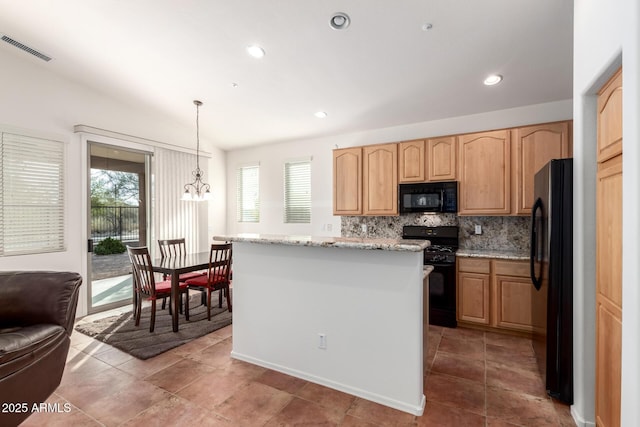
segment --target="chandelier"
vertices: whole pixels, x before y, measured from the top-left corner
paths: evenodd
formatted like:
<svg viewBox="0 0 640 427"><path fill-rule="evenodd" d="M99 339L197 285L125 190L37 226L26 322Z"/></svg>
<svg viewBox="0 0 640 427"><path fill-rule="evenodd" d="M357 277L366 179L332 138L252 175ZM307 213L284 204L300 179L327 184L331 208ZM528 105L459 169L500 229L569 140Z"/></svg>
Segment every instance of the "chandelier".
<svg viewBox="0 0 640 427"><path fill-rule="evenodd" d="M196 105L196 116L197 138L196 163L196 168L192 173L195 179L192 183L187 183L184 187L185 190L182 197L182 200L189 201L202 201L211 199L210 185L202 181L203 173L199 166L199 108L203 103L197 99L192 102Z"/></svg>

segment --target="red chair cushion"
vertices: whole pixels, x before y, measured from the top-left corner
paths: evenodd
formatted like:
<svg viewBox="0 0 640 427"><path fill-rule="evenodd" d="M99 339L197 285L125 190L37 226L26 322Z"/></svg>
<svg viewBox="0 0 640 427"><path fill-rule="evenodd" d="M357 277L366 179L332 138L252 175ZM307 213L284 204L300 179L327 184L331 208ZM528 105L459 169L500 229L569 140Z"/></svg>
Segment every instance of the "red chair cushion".
<svg viewBox="0 0 640 427"><path fill-rule="evenodd" d="M169 280L164 280L166 281L156 282L156 294L170 294L171 292L171 281ZM179 287L182 288L186 288L186 283L179 283Z"/></svg>
<svg viewBox="0 0 640 427"><path fill-rule="evenodd" d="M207 287L208 285L208 277L209 276L206 275L192 279L187 280L186 283L187 285L194 286ZM219 283L223 283L225 281L226 277L223 275L215 275L214 278L214 282L213 284L214 286Z"/></svg>

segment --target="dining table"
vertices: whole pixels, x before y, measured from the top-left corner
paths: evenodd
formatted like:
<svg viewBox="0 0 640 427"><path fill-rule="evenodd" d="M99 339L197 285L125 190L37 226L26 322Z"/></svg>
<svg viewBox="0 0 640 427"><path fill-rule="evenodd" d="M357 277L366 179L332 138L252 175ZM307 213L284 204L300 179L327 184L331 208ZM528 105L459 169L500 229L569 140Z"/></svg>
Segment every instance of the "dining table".
<svg viewBox="0 0 640 427"><path fill-rule="evenodd" d="M202 270L207 270L209 266L210 251L193 253L184 255L168 256L156 258L152 261L152 267L155 272L162 273L170 276L171 280L171 298L173 306L172 322L173 332L178 332L179 326L178 326L180 298L179 297L179 278L180 274Z"/></svg>

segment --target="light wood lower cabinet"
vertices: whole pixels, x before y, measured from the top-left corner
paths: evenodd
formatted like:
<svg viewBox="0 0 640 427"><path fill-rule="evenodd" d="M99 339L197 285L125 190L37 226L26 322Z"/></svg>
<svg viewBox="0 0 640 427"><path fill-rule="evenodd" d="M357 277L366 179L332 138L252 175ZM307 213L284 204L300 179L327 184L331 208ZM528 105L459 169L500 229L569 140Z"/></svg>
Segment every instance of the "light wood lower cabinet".
<svg viewBox="0 0 640 427"><path fill-rule="evenodd" d="M458 273L457 277L458 291L458 322L480 325L497 329L525 332L532 332L531 307L531 298L532 286L528 272L528 262L485 258L457 258Z"/></svg>
<svg viewBox="0 0 640 427"><path fill-rule="evenodd" d="M529 262L493 260L493 302L492 325L501 328L528 332L532 332L532 315L531 304L532 284L529 273Z"/></svg>

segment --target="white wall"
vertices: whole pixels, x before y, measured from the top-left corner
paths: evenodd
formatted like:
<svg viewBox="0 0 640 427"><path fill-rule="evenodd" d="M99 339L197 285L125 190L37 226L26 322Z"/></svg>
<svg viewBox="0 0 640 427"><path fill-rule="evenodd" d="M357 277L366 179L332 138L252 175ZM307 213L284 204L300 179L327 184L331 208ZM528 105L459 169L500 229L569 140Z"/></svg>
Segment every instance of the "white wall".
<svg viewBox="0 0 640 427"><path fill-rule="evenodd" d="M595 335L595 237L596 129L596 92L619 66L623 66L623 247L623 337L622 360L622 426L636 425L640 415L637 399L640 394L640 371L638 367L640 352L638 333L640 329L638 277L640 277L640 265L638 261L640 234L638 223L640 212L638 189L640 185L640 149L638 145L640 132L640 7L637 0L583 0L574 2L574 145L575 185L574 262L575 284L574 316L575 356L575 403L571 410L580 425L595 425Z"/></svg>
<svg viewBox="0 0 640 427"><path fill-rule="evenodd" d="M23 256L0 257L0 270L35 269L67 270L80 272L85 279L81 292L78 315L86 314L86 241L82 234L86 227L86 158L83 154L81 137L73 132L74 125L81 124L170 144L187 146L192 149L195 144L193 126L173 122L157 111L150 111L146 108L120 103L102 94L56 76L49 72L45 63L20 52L13 54L0 50L0 129L7 131L23 131L36 136L49 137L67 142L66 173L66 252ZM212 154L209 164L209 183L213 185L214 200L209 203L209 227L208 236L226 232L225 189L225 153L202 140L203 150ZM190 96L184 103L192 106Z"/></svg>
<svg viewBox="0 0 640 427"><path fill-rule="evenodd" d="M340 235L340 217L332 215L333 194L332 169L332 149L337 148L391 142L427 137L504 128L523 125L572 119L572 105L571 100L543 104L415 124L292 142L280 143L227 152L227 229L229 233L255 232L260 233L323 235ZM305 156L312 156L312 224L283 224L283 167L285 160ZM236 218L236 172L238 167L244 164L260 162L260 192L261 214L260 223L237 223ZM331 231L326 225L331 224Z"/></svg>

